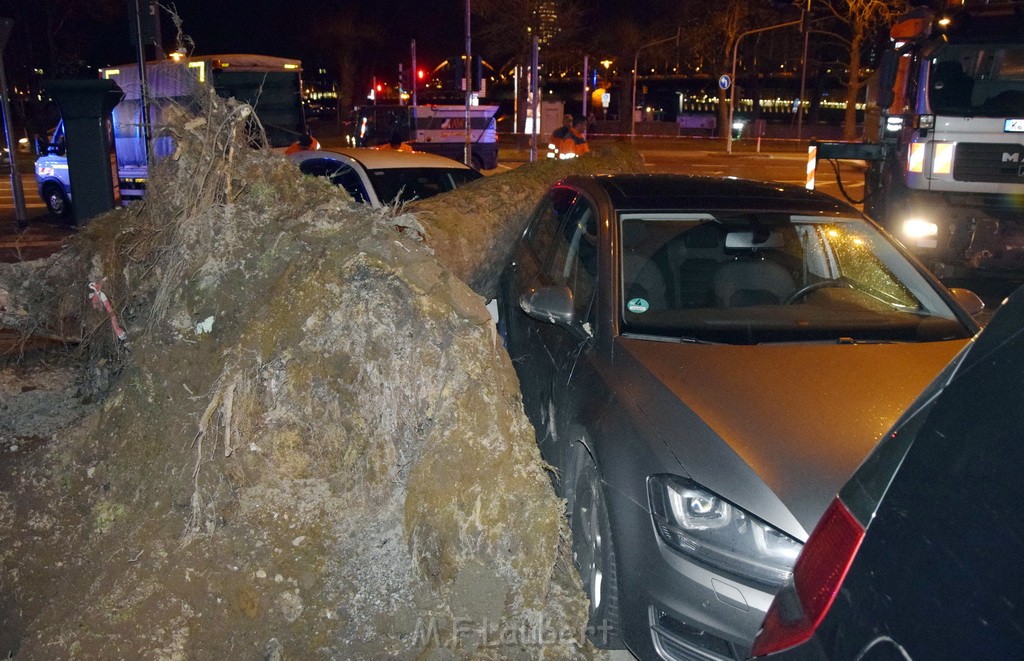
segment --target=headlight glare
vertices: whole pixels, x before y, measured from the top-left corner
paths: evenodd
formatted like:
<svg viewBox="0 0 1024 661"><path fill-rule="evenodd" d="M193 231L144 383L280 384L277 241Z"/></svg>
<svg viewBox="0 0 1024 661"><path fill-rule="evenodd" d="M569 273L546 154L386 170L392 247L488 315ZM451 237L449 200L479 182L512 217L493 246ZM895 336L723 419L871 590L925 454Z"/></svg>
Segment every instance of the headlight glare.
<svg viewBox="0 0 1024 661"><path fill-rule="evenodd" d="M703 563L752 580L771 585L782 585L788 578L803 544L690 480L674 475L651 475L647 481L654 525L661 539L672 548Z"/></svg>
<svg viewBox="0 0 1024 661"><path fill-rule="evenodd" d="M905 236L912 239L924 238L937 236L938 232L938 226L934 223L921 218L910 218L904 221L902 229Z"/></svg>

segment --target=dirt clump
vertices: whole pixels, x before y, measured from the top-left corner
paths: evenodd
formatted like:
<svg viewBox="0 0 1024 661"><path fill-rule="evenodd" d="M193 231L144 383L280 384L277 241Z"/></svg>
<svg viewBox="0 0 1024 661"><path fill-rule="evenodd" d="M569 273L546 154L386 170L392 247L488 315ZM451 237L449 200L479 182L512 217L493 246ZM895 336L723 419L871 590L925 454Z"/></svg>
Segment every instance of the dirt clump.
<svg viewBox="0 0 1024 661"><path fill-rule="evenodd" d="M298 175L293 165L274 153L246 148L249 107L209 96L196 116L184 115L168 127L180 147L153 172L146 201L92 220L62 252L42 263L0 273L4 313L20 328L81 339L77 353L64 355L58 371L41 362L5 366L0 382L0 653L26 659L81 658L577 658L595 653L583 640L588 608L569 558L563 503L555 497L523 409L516 376L484 305L496 260L521 229L542 188L571 171L638 167L634 155L619 153L569 166L542 164L504 184L501 175L478 182L450 202L371 211L325 181ZM457 240L456 215L501 233L482 248ZM112 306L93 305L99 288Z"/></svg>

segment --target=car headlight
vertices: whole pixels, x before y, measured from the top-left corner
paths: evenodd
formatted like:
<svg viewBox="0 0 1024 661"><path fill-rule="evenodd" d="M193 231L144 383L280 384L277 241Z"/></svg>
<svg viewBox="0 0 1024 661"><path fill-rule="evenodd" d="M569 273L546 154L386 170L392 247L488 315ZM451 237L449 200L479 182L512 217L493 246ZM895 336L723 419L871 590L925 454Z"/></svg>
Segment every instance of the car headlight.
<svg viewBox="0 0 1024 661"><path fill-rule="evenodd" d="M690 480L671 475L652 475L648 481L652 517L659 536L672 548L701 562L740 576L771 585L782 585L789 577L803 544Z"/></svg>

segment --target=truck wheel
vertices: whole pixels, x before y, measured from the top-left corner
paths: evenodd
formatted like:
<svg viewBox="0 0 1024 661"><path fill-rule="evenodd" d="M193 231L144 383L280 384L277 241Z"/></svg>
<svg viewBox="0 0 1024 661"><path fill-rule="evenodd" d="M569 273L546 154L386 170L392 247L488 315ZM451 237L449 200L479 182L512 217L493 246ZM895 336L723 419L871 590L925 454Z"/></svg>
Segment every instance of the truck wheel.
<svg viewBox="0 0 1024 661"><path fill-rule="evenodd" d="M71 220L72 216L72 209L71 204L66 195L60 186L56 184L51 183L44 186L42 192L42 196L51 215L58 220L67 221Z"/></svg>

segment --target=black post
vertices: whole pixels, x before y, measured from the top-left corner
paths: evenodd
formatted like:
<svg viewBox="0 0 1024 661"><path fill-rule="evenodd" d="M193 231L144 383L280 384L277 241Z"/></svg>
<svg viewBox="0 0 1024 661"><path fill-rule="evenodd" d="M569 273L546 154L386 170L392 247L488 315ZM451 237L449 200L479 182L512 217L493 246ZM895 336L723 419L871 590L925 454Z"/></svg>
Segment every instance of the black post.
<svg viewBox="0 0 1024 661"><path fill-rule="evenodd" d="M68 168L76 219L81 222L113 208L120 203L119 179L114 144L111 111L124 97L123 91L114 81L106 79L90 80L55 80L44 83L44 91L56 101L64 124Z"/></svg>
<svg viewBox="0 0 1024 661"><path fill-rule="evenodd" d="M10 102L8 97L3 54L13 26L14 20L7 18L0 18L0 112L3 116L3 126L10 162L10 174L16 221L20 229L27 223L27 214L21 177L17 166L16 153L16 141L13 134Z"/></svg>

